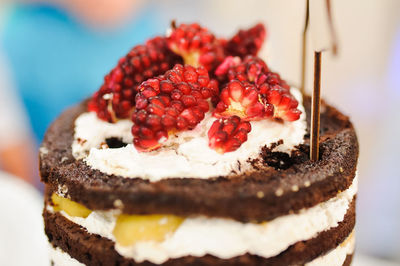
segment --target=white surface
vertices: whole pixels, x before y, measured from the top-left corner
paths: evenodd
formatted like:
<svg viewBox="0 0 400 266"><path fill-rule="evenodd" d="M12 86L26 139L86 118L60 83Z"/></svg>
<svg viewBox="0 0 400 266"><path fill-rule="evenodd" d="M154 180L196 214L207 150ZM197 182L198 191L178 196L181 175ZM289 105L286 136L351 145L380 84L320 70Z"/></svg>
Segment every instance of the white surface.
<svg viewBox="0 0 400 266"><path fill-rule="evenodd" d="M54 266L80 266L84 265L75 259L70 256L70 255L59 248L54 248L53 246L49 245L49 255L50 259L54 262Z"/></svg>
<svg viewBox="0 0 400 266"><path fill-rule="evenodd" d="M0 172L0 265L8 266L37 265L48 265L49 261L48 259L47 240L45 236L42 217L43 200L41 195L32 187L12 176Z"/></svg>
<svg viewBox="0 0 400 266"><path fill-rule="evenodd" d="M363 254L358 254L356 249L356 251L355 256L353 260L352 266L400 266L400 262L394 262L377 258Z"/></svg>
<svg viewBox="0 0 400 266"><path fill-rule="evenodd" d="M297 89L292 88L292 93L299 102L299 108L303 113L298 121L281 123L268 119L257 121L251 121L252 129L248 136L248 140L241 145L236 151L220 154L209 147L207 133L215 119L208 111L204 120L192 130L177 133L176 137L170 136L159 150L148 153L138 152L132 144L119 149L101 148L101 144L109 137L119 137L128 143L132 143L131 128L131 121L124 120L111 124L98 119L94 113L85 113L78 117L75 123L75 140L72 145L73 154L77 158L83 158L93 168L108 174L113 174L125 177L137 177L153 181L173 177L184 177L207 178L219 176L226 176L234 172L239 173L247 170L252 167L248 160L258 158L262 147L268 146L283 139L283 144L274 149L278 151L290 153L296 145L303 143L306 130L306 124L304 110L302 103L302 97Z"/></svg>
<svg viewBox="0 0 400 266"><path fill-rule="evenodd" d="M310 0L309 7L309 30L311 37L312 43L312 47L314 51L323 51L331 48L332 46L331 30L330 29L328 17L328 11L326 1L316 0Z"/></svg>
<svg viewBox="0 0 400 266"><path fill-rule="evenodd" d="M242 223L229 219L198 217L192 217L186 218L176 231L161 243L147 242L140 242L129 247L123 247L117 244L115 246L117 251L123 256L133 258L138 262L146 260L156 263L161 263L171 258L176 258L189 255L202 256L209 254L222 258L229 258L249 253L269 258L278 254L294 243L315 237L318 233L336 226L342 220L349 207L350 203L357 191L357 176L348 189L340 193L334 198L308 209L304 209L297 214L289 214L261 224L249 223ZM65 217L87 229L88 232L101 235L115 241L112 233L116 219L115 212L102 212L94 211L86 218L72 217L61 211ZM46 207L51 210L51 206Z"/></svg>

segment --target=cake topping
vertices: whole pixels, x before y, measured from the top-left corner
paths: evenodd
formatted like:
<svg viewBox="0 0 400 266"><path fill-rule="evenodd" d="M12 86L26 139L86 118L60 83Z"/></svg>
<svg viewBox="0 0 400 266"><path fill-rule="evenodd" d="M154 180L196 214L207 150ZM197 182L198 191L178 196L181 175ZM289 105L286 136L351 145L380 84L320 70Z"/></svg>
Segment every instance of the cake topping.
<svg viewBox="0 0 400 266"><path fill-rule="evenodd" d="M266 30L263 24L259 23L249 29L245 30L241 29L226 43L226 54L235 56L244 57L248 55L256 55L261 48L263 43L266 36Z"/></svg>
<svg viewBox="0 0 400 266"><path fill-rule="evenodd" d="M181 62L181 58L168 49L165 37L156 37L147 41L146 44L136 46L124 57L120 59L117 66L104 78L104 82L100 89L93 95L91 100L88 105L88 109L97 113L98 117L103 120L110 122L114 122L118 119L129 118L134 106L135 102L136 89L139 84L147 79L151 78L164 73L176 64Z"/></svg>
<svg viewBox="0 0 400 266"><path fill-rule="evenodd" d="M219 65L215 72L215 73L222 82L237 79L237 80L251 82L260 85L266 80L266 76L270 73L268 67L264 61L260 58L255 56L246 56L243 60L238 57L229 56L225 58L224 62ZM285 83L286 87L288 85Z"/></svg>
<svg viewBox="0 0 400 266"><path fill-rule="evenodd" d="M228 81L227 89L221 90L221 100L217 105L216 111L213 113L217 116L224 116L228 113L233 113L249 120L257 120L257 119L273 117L287 121L294 121L299 119L301 112L297 108L298 102L292 95L290 91L290 87L285 81L280 78L279 74L270 71L268 67L262 59L254 56L248 56L243 60L237 57L227 57L221 65L217 68L215 72L217 76L222 83ZM248 104L248 96L244 104L238 104L239 99L243 99L243 94L252 94L251 100L251 104ZM239 91L243 92L240 95ZM257 91L257 98L255 96Z"/></svg>
<svg viewBox="0 0 400 266"><path fill-rule="evenodd" d="M214 122L208 132L209 146L217 151L217 152L222 153L231 152L236 150L247 140L247 136L251 129L251 125L249 122L241 120L241 118L237 116L233 116L223 119L219 119Z"/></svg>
<svg viewBox="0 0 400 266"><path fill-rule="evenodd" d="M262 94L266 97L267 102L272 104L274 107L274 112L273 117L282 119L286 121L294 121L300 119L301 111L297 109L298 102L292 95L289 90L282 87L278 85L273 85L270 89L266 91L266 94Z"/></svg>
<svg viewBox="0 0 400 266"><path fill-rule="evenodd" d="M110 122L115 122L119 119L124 119L129 118L133 110L138 85L147 79L155 77L164 73L178 63L182 63L182 56L185 63L195 67L203 66L209 71L214 71L217 66L222 62L227 55L235 55L243 57L249 54L255 55L261 47L265 37L265 29L263 25L259 24L247 30L240 30L233 38L228 41L218 38L207 29L194 22L193 24L182 24L177 27L173 27L172 31L169 37L163 37L159 36L149 40L143 45L138 45L132 48L128 54L120 59L117 65L110 73L105 76L103 85L100 88L92 97L88 105L89 111L94 111L100 119Z"/></svg>
<svg viewBox="0 0 400 266"><path fill-rule="evenodd" d="M223 44L207 29L202 27L196 23L191 24L182 24L175 28L173 23L172 31L168 39L168 45L171 50L183 57L184 63L196 67L203 66L208 70L212 70L222 62L225 56Z"/></svg>
<svg viewBox="0 0 400 266"><path fill-rule="evenodd" d="M136 96L136 109L131 117L134 124L132 128L132 133L134 137L134 143L136 148L142 151L148 151L156 149L160 147L163 140L168 139L169 134L176 131L181 131L194 128L199 122L203 120L205 113L209 111L209 103L207 100L213 95L218 95L218 86L216 81L209 78L207 70L202 67L196 68L189 66L176 65L173 69L168 71L163 75L144 82L138 88L139 92Z"/></svg>
<svg viewBox="0 0 400 266"><path fill-rule="evenodd" d="M218 38L207 29L196 23L190 24L182 24L178 26L173 22L170 34L166 37L157 37L133 48L105 78L105 81L99 91L94 94L88 105L89 111L95 111L100 119L113 123L131 116L133 124L131 131L135 148L139 151L152 151L160 148L170 135L185 131L193 130L204 118L207 111L219 120L211 120L203 130L208 133L210 147L220 153L236 151L246 140L251 127L248 122L275 118L287 121L299 120L301 112L297 108L298 102L291 94L290 87L279 75L271 71L263 60L256 55L265 39L266 31L261 23L247 30L241 30L229 40ZM166 147L176 147L175 142L168 141ZM177 64L183 60L186 65ZM205 132L202 137L208 138ZM209 127L214 122L213 128Z"/></svg>
<svg viewBox="0 0 400 266"><path fill-rule="evenodd" d="M254 84L247 83L236 80L231 80L221 92L220 97L220 102L218 103L214 112L214 116L219 117L228 117L234 115L238 116L245 120L257 120L268 117L271 117L273 113L273 109L272 105L263 102L260 96L259 92Z"/></svg>

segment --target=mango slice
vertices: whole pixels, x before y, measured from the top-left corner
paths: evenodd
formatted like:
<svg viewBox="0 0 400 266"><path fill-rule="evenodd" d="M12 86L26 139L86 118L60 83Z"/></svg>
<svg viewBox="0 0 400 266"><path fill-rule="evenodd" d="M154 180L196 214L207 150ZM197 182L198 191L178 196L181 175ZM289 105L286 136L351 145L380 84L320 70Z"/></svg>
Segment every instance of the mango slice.
<svg viewBox="0 0 400 266"><path fill-rule="evenodd" d="M141 241L150 241L161 242L170 234L174 233L180 225L184 220L183 218L177 216L171 215L129 215L121 214L117 219L116 225L114 228L113 233L118 243L123 246L129 246Z"/></svg>
<svg viewBox="0 0 400 266"><path fill-rule="evenodd" d="M53 193L51 197L51 199L54 205L54 210L57 212L62 210L66 212L69 215L75 217L80 217L85 218L89 216L91 212L91 210L90 210L81 204L78 203L66 198L60 196L55 193Z"/></svg>

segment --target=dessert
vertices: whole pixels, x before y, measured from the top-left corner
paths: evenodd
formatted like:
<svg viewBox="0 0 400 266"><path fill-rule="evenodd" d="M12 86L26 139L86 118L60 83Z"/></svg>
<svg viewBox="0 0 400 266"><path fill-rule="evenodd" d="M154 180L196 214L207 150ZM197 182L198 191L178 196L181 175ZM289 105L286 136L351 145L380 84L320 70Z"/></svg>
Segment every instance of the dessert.
<svg viewBox="0 0 400 266"><path fill-rule="evenodd" d="M358 154L357 137L349 118L327 103L322 104L321 123L320 161L309 161L309 134L310 98L289 85L260 58L256 56L265 37L265 28L261 25L239 32L230 40L219 38L198 24L174 25L167 36L154 38L142 46L134 47L105 78L104 84L91 98L64 112L49 128L40 149L40 175L46 186L44 211L45 231L50 243L51 259L54 265L325 265L350 265L354 250L355 205L357 189L356 169Z"/></svg>

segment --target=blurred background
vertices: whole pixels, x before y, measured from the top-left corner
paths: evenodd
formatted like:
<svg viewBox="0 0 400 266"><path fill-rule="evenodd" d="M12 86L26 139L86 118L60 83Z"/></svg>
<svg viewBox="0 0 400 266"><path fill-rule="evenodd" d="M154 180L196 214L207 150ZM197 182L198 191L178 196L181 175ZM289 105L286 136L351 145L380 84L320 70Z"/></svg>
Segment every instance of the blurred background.
<svg viewBox="0 0 400 266"><path fill-rule="evenodd" d="M156 1L122 0L38 0L10 1L0 0L0 196L0 207L1 215L0 228L14 223L26 229L20 230L2 229L0 241L0 264L8 258L14 258L14 265L46 265L47 260L41 248L45 236L37 233L41 228L40 210L26 215L26 208L37 211L41 208L40 184L37 167L37 149L49 124L66 108L89 96L99 88L105 75L130 48L152 36L164 33L172 18L182 22L199 22L221 36L231 36L238 28L250 26L260 21L267 25L267 42L261 53L269 65L295 86L300 84L301 37L304 23L305 0L238 0L198 1L180 0ZM397 165L400 159L400 0L331 0L333 14L339 45L338 56L334 56L328 52L323 54L322 96L352 118L357 131L361 148L358 169L360 180L358 203L357 241L358 265L379 265L400 264L400 171ZM24 246L14 238L16 232L24 233L24 244L31 244L30 254L21 259L17 252ZM307 87L310 92L312 87L313 58L310 48L307 66ZM371 257L383 259L374 262Z"/></svg>

